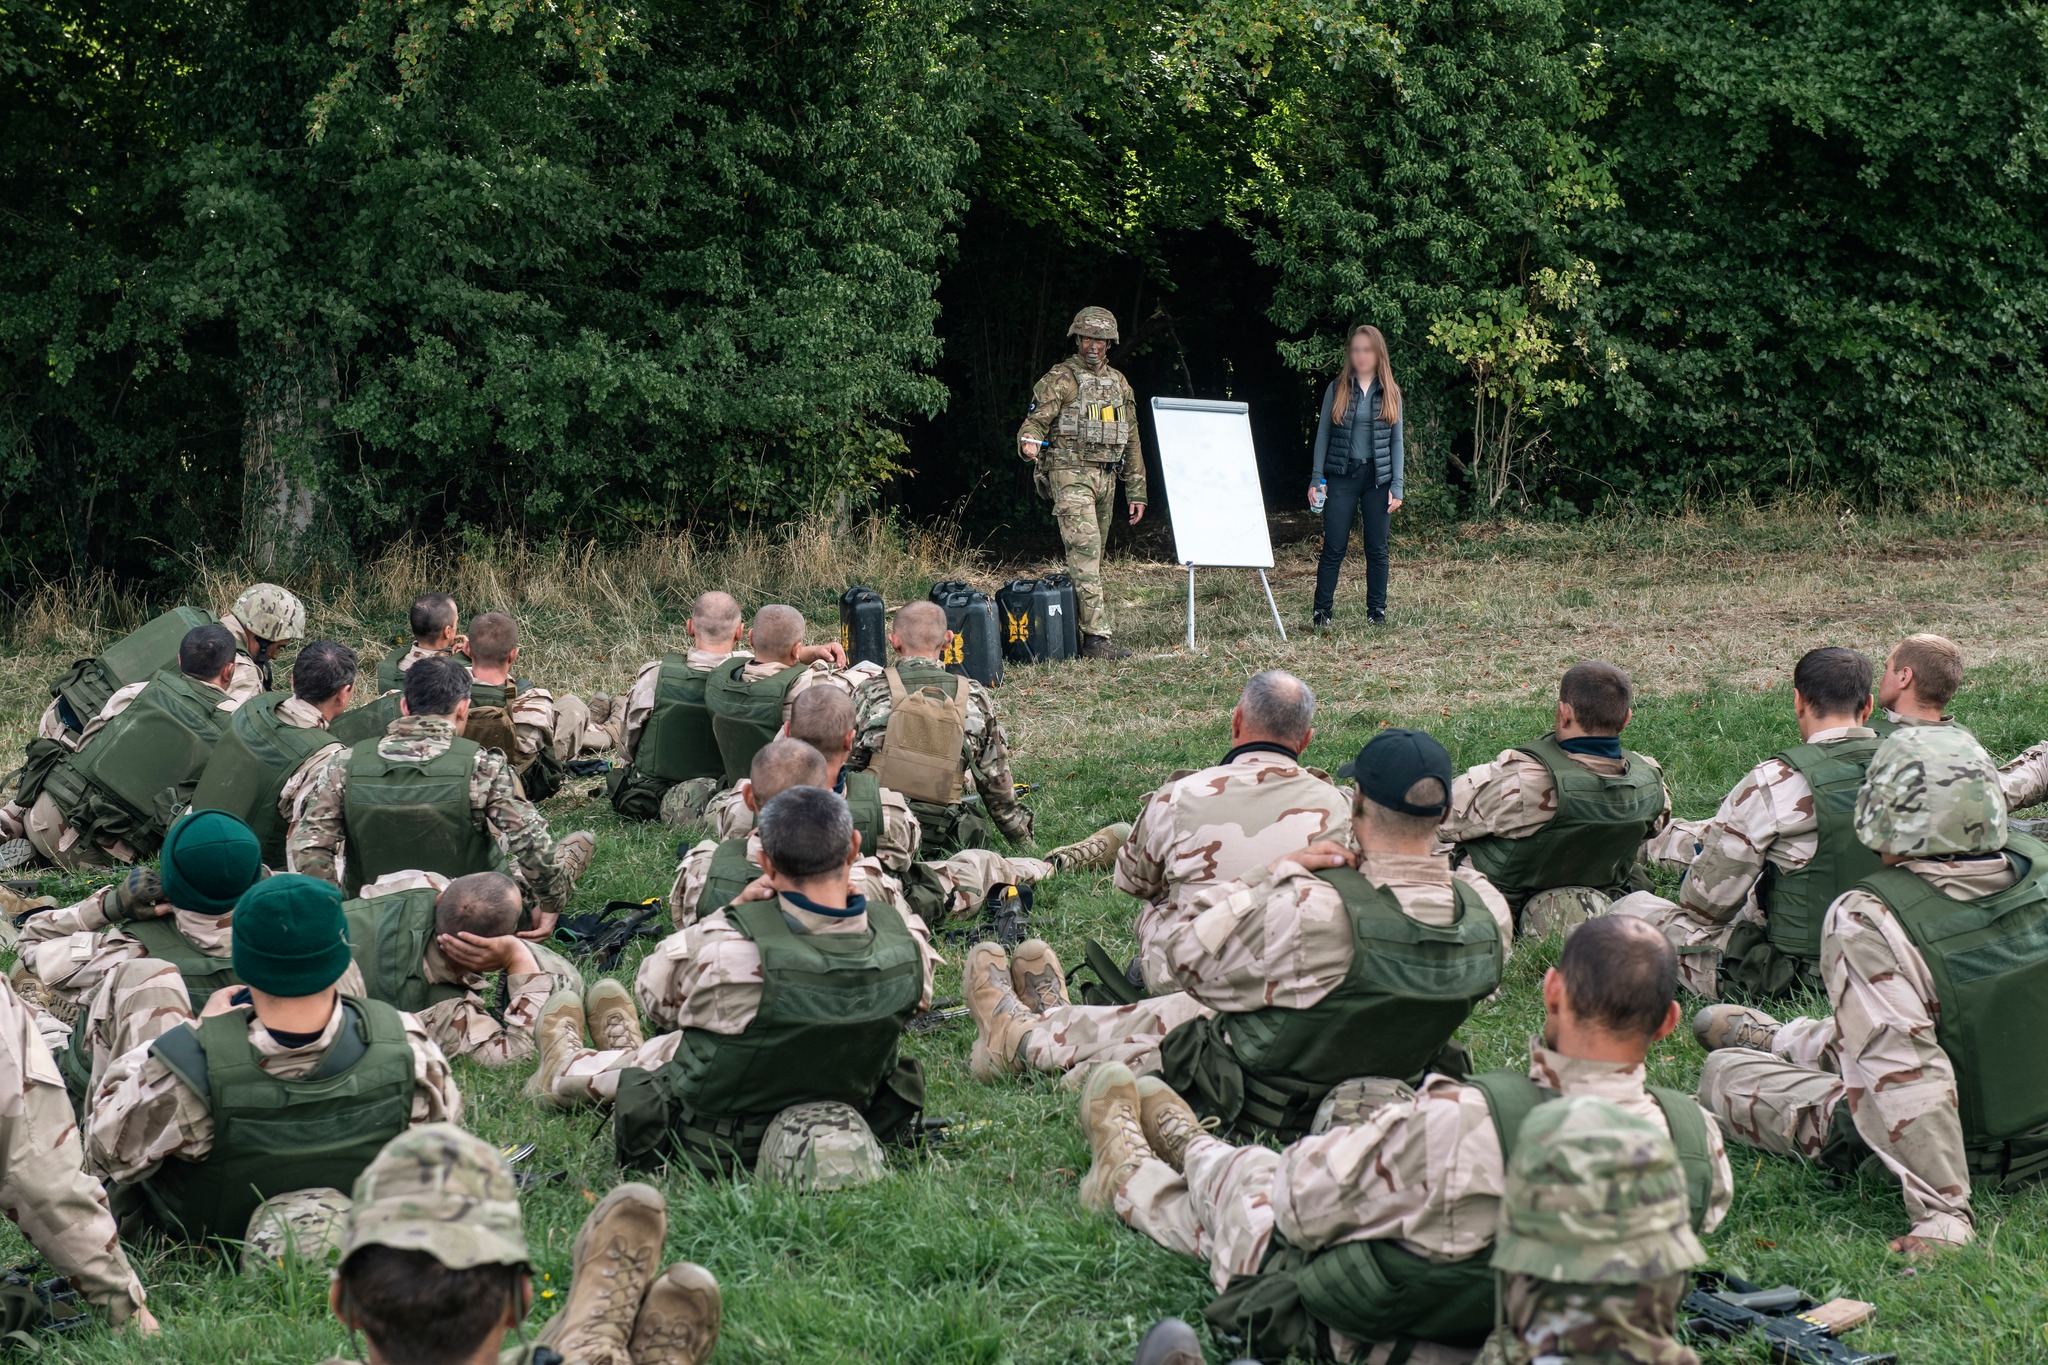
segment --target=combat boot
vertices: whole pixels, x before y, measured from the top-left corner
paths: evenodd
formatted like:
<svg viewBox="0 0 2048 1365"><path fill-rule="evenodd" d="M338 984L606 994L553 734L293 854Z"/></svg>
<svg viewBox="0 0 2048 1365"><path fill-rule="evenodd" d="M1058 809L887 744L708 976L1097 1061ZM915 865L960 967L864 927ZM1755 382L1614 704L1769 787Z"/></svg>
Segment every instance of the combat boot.
<svg viewBox="0 0 2048 1365"><path fill-rule="evenodd" d="M1215 1119L1201 1120L1182 1097L1163 1078L1147 1075L1136 1082L1142 1129L1147 1143L1154 1154L1178 1171L1182 1170L1187 1147L1195 1137L1209 1134L1217 1125Z"/></svg>
<svg viewBox="0 0 2048 1365"><path fill-rule="evenodd" d="M1051 947L1044 940L1033 938L1019 945L1010 964L1009 973L1016 995L1025 1008L1035 1014L1042 1015L1052 1009L1070 1005L1061 964Z"/></svg>
<svg viewBox="0 0 2048 1365"><path fill-rule="evenodd" d="M1721 1003L1706 1006L1696 1013L1692 1021L1692 1030L1700 1045L1709 1051L1735 1047L1770 1052L1781 1023L1763 1012L1746 1006Z"/></svg>
<svg viewBox="0 0 2048 1365"><path fill-rule="evenodd" d="M1084 633L1078 653L1080 657L1090 659L1120 660L1130 658L1132 652L1127 648L1117 645L1110 637Z"/></svg>
<svg viewBox="0 0 2048 1365"><path fill-rule="evenodd" d="M986 1082L1021 1069L1019 1050L1038 1020L1018 998L1011 977L1007 952L997 943L983 942L970 949L963 967L963 991L978 1032L970 1057L970 1072L976 1080Z"/></svg>
<svg viewBox="0 0 2048 1365"><path fill-rule="evenodd" d="M1197 1334L1188 1324L1179 1319L1165 1319L1153 1325L1141 1339L1133 1360L1133 1365L1203 1365L1204 1359Z"/></svg>
<svg viewBox="0 0 2048 1365"><path fill-rule="evenodd" d="M573 1244L571 1277L565 1305L540 1333L537 1342L582 1365L635 1365L629 1346L643 1302L653 1282L667 1231L667 1211L661 1193L646 1184L631 1182L618 1186L598 1202L584 1222Z"/></svg>
<svg viewBox="0 0 2048 1365"><path fill-rule="evenodd" d="M595 840L594 832L585 830L571 833L556 841L555 846L558 865L566 878L572 885L579 880L591 862L594 854Z"/></svg>
<svg viewBox="0 0 2048 1365"><path fill-rule="evenodd" d="M640 1047L645 1040L637 1005L631 993L617 979L601 978L587 989L584 1002L587 1024L593 1045L599 1049L632 1051Z"/></svg>
<svg viewBox="0 0 2048 1365"><path fill-rule="evenodd" d="M544 1106L554 1106L554 1087L575 1055L584 1048L586 1016L581 996L573 988L554 992L544 1005L535 1025L535 1038L538 1055L536 1069L525 1088L525 1094L536 1099Z"/></svg>
<svg viewBox="0 0 2048 1365"><path fill-rule="evenodd" d="M610 693L594 693L587 705L588 717L591 724L601 727L605 727L612 717L615 699Z"/></svg>
<svg viewBox="0 0 2048 1365"><path fill-rule="evenodd" d="M0 872L5 872L34 863L39 856L36 848L27 838L10 838L0 844Z"/></svg>
<svg viewBox="0 0 2048 1365"><path fill-rule="evenodd" d="M1107 870L1113 866L1118 852L1130 836L1133 826L1126 821L1106 826L1083 840L1052 850L1044 858L1059 873L1080 870Z"/></svg>
<svg viewBox="0 0 2048 1365"><path fill-rule="evenodd" d="M1115 1197L1142 1162L1153 1154L1146 1141L1141 1116L1141 1103L1135 1078L1126 1064L1106 1061L1094 1067L1081 1096L1080 1121L1091 1145L1092 1165L1080 1182L1079 1197L1083 1206L1100 1211L1112 1211Z"/></svg>
<svg viewBox="0 0 2048 1365"><path fill-rule="evenodd" d="M633 1326L630 1347L632 1365L700 1365L713 1353L722 1321L722 1299L716 1279L701 1266L685 1262L669 1266L648 1288Z"/></svg>

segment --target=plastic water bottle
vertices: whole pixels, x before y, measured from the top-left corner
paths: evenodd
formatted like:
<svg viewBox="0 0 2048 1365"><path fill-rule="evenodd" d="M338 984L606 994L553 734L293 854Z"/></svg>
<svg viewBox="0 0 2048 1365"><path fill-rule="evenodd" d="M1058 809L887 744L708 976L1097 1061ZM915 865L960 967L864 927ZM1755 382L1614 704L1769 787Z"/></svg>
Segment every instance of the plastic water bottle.
<svg viewBox="0 0 2048 1365"><path fill-rule="evenodd" d="M1320 514L1323 510L1327 500L1327 479L1319 478L1311 490L1309 497L1309 506L1311 511Z"/></svg>

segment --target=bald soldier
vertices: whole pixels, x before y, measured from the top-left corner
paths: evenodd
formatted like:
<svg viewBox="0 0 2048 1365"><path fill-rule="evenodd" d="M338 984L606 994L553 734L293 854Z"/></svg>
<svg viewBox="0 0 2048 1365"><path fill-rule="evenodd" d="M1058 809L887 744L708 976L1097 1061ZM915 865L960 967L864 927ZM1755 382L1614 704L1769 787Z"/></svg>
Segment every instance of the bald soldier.
<svg viewBox="0 0 2048 1365"><path fill-rule="evenodd" d="M1101 563L1114 512L1117 483L1121 476L1130 507L1129 525L1142 521L1147 503L1147 480L1135 394L1126 377L1106 363L1109 346L1120 339L1115 317L1105 308L1090 306L1076 314L1067 334L1076 339L1076 355L1058 364L1036 383L1018 438L1021 457L1035 462L1038 490L1052 502L1077 595L1082 658L1128 658L1129 650L1115 644L1103 589Z"/></svg>
<svg viewBox="0 0 2048 1365"><path fill-rule="evenodd" d="M684 626L691 648L643 663L621 707L613 715L621 764L606 780L613 807L626 819L652 820L658 817L675 829L696 822L723 781L724 767L704 694L711 675L722 663L750 653L744 646L746 626L740 606L730 594L713 590L698 595Z"/></svg>

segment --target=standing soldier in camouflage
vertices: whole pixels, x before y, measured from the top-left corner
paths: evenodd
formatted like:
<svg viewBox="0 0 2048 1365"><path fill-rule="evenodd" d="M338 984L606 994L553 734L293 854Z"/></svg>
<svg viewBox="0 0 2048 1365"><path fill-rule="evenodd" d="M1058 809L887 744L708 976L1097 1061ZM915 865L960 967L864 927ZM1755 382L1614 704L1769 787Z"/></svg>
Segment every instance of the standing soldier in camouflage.
<svg viewBox="0 0 2048 1365"><path fill-rule="evenodd" d="M1128 658L1130 651L1114 643L1102 580L1102 556L1114 514L1117 480L1122 475L1133 527L1143 519L1147 503L1146 473L1135 394L1124 374L1106 364L1107 348L1120 339L1115 318L1108 309L1090 306L1076 314L1067 334L1076 338L1076 355L1058 364L1035 384L1030 407L1018 434L1020 453L1038 465L1035 477L1041 493L1051 500L1077 594L1082 658Z"/></svg>
<svg viewBox="0 0 2048 1365"><path fill-rule="evenodd" d="M1567 670L1561 682L1552 732L1527 745L1502 752L1493 762L1468 769L1454 784L1451 809L1439 833L1496 886L1516 912L1520 934L1538 939L1607 911L1632 877L1642 843L1669 822L1670 798L1657 762L1622 746L1620 736L1632 716L1632 687L1626 672L1605 661L1587 661Z"/></svg>
<svg viewBox="0 0 2048 1365"><path fill-rule="evenodd" d="M302 648L293 663L290 692L267 693L243 703L228 722L192 797L192 809L227 811L256 832L267 865L284 867L286 834L313 779L329 759L346 747L329 734L328 724L347 710L353 698L360 665L355 651L334 641L316 641Z"/></svg>
<svg viewBox="0 0 2048 1365"><path fill-rule="evenodd" d="M1700 1079L1700 1099L1741 1142L1848 1171L1881 1168L1901 1185L1911 1229L1890 1246L1907 1255L1969 1243L1976 1236L1970 1198L1973 1181L2008 1189L2048 1172L2048 1077L2035 1042L2048 1026L2048 962L2040 943L2040 926L2048 917L2048 845L2010 830L1996 770L1976 740L1957 727L1911 725L1882 742L1854 807L1854 832L1884 865L1833 901L1825 913L1820 972L1833 1015L1782 1024L1759 1011L1735 1005L1709 1005L1694 1020L1695 1035L1711 1050Z"/></svg>
<svg viewBox="0 0 2048 1365"><path fill-rule="evenodd" d="M1953 725L1955 719L1945 710L1959 689L1965 669L1961 648L1941 635L1921 633L1906 638L1891 651L1877 683L1877 707L1869 725L1882 739L1905 725Z"/></svg>
<svg viewBox="0 0 2048 1365"><path fill-rule="evenodd" d="M669 1221L660 1191L639 1183L621 1184L596 1203L573 1241L568 1293L533 1343L499 1353L499 1346L524 1323L534 1296L514 1174L491 1145L449 1123L417 1127L392 1139L356 1180L346 1211L329 1305L347 1329L368 1338L370 1364L431 1350L437 1360L527 1365L698 1365L713 1352L722 1316L717 1281L700 1266L681 1261L658 1271ZM326 1365L354 1365L335 1357Z"/></svg>
<svg viewBox="0 0 2048 1365"><path fill-rule="evenodd" d="M1660 929L1679 952L1684 986L1702 999L1718 999L1725 991L1774 996L1815 981L1821 949L1821 920L1830 901L1878 865L1876 856L1856 840L1852 818L1855 798L1879 739L1866 723L1872 706L1870 665L1860 654L1843 648L1822 648L1803 655L1793 674L1795 715L1803 741L1751 769L1708 822L1675 821L1644 846L1645 857L1685 871L1675 903L1648 891L1635 892L1613 903L1613 912L1642 918Z"/></svg>
<svg viewBox="0 0 2048 1365"><path fill-rule="evenodd" d="M450 658L432 658L415 663L405 674L403 712L383 737L365 740L333 757L314 780L286 842L290 869L334 884L352 895L381 876L398 871L432 871L451 878L494 868L506 858L533 906L533 939L548 935L594 848L594 834L582 830L555 841L544 818L520 793L506 757L458 736L469 709L470 677Z"/></svg>
<svg viewBox="0 0 2048 1365"><path fill-rule="evenodd" d="M1495 1328L1496 1280L1490 1261L1514 1147L1504 1150L1501 1134L1527 1133L1526 1120L1559 1095L1602 1099L1671 1135L1683 1169L1692 1230L1712 1231L1732 1203L1732 1176L1717 1125L1687 1094L1646 1085L1647 1050L1678 1024L1675 954L1661 936L1638 922L1609 916L1589 921L1566 939L1558 965L1543 978L1546 1021L1526 1071L1502 1070L1460 1081L1434 1074L1414 1091L1381 1083L1379 1102L1282 1149L1232 1145L1205 1131L1186 1102L1158 1078L1137 1079L1122 1064L1097 1068L1082 1095L1081 1119L1094 1159L1078 1190L1085 1206L1110 1212L1167 1248L1207 1259L1219 1297L1204 1313L1217 1332L1245 1338L1244 1353L1262 1359L1364 1360L1373 1345L1415 1345L1414 1359L1461 1359L1428 1351L1433 1343L1471 1350Z"/></svg>

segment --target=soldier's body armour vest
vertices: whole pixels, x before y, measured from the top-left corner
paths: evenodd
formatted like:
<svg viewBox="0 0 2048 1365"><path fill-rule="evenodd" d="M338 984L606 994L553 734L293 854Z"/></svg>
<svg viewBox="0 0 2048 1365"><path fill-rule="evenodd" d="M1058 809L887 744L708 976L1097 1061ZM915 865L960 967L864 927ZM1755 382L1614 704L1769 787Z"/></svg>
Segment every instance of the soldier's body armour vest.
<svg viewBox="0 0 2048 1365"><path fill-rule="evenodd" d="M350 750L344 799L345 837L345 891L353 898L364 885L387 873L406 870L433 871L452 878L496 868L501 860L493 835L478 828L470 805L470 786L480 748L472 741L457 739L445 753L431 759L387 758L378 752L378 739L359 742Z"/></svg>
<svg viewBox="0 0 2048 1365"><path fill-rule="evenodd" d="M1518 914L1530 894L1561 887L1581 886L1614 893L1624 885L1642 846L1664 808L1662 782L1656 771L1638 754L1623 750L1624 772L1611 776L1596 772L1575 761L1551 734L1519 750L1543 763L1557 792L1557 809L1550 820L1528 836L1511 839L1488 836L1460 846L1471 862L1494 885Z"/></svg>
<svg viewBox="0 0 2048 1365"><path fill-rule="evenodd" d="M860 835L860 854L864 857L878 857L884 834L884 810L881 798L882 784L873 772L847 770L844 774L844 791L842 795L849 809L854 830Z"/></svg>
<svg viewBox="0 0 2048 1365"><path fill-rule="evenodd" d="M741 672L755 660L745 657L728 660L713 671L706 683L706 702L723 766L724 779L730 784L748 776L754 756L774 738L783 724L782 703L793 682L808 666L796 663L752 684L741 680Z"/></svg>
<svg viewBox="0 0 2048 1365"><path fill-rule="evenodd" d="M748 858L749 836L742 836L721 841L713 853L702 893L696 908L696 917L700 919L730 904L746 886L762 875L762 869Z"/></svg>
<svg viewBox="0 0 2048 1365"><path fill-rule="evenodd" d="M194 1016L205 1007L212 995L222 988L243 984L234 970L231 956L216 957L206 954L186 939L169 919L158 918L123 923L120 930L145 948L150 959L170 963L180 974ZM68 1047L57 1058L75 1109L83 1116L90 1084L92 1049L89 1009L81 1002Z"/></svg>
<svg viewBox="0 0 2048 1365"><path fill-rule="evenodd" d="M265 1198L316 1186L347 1190L384 1145L410 1124L415 1064L398 1012L384 1003L343 997L337 1004L349 1014L320 1064L306 1077L287 1081L262 1071L245 1015L233 1011L174 1028L151 1044L152 1051L205 1103L215 1129L212 1149L203 1161L168 1160L141 1185L159 1224L189 1240L244 1238L251 1215Z"/></svg>
<svg viewBox="0 0 2048 1365"><path fill-rule="evenodd" d="M337 742L352 746L365 740L381 738L402 714L400 707L401 694L387 691L366 704L347 711L329 721L328 734Z"/></svg>
<svg viewBox="0 0 2048 1365"><path fill-rule="evenodd" d="M1223 1332L1250 1336L1246 1350L1263 1358L1311 1354L1310 1343L1332 1329L1371 1345L1416 1340L1455 1346L1477 1346L1495 1326L1497 1284L1488 1249L1454 1262L1433 1262L1390 1241L1349 1241L1312 1254L1289 1248L1280 1237L1262 1272L1236 1279L1204 1315ZM1691 1094L1652 1086L1649 1090L1664 1116L1686 1177L1692 1228L1700 1230L1710 1201L1714 1163L1705 1116ZM1507 1170L1525 1119L1536 1107L1558 1095L1517 1072L1504 1070L1475 1077L1468 1082L1485 1096ZM1275 1321L1259 1309L1296 1305L1313 1321L1275 1324L1291 1329L1291 1340L1258 1339L1260 1327Z"/></svg>
<svg viewBox="0 0 2048 1365"><path fill-rule="evenodd" d="M672 652L664 657L657 677L655 699L635 751L632 768L669 785L692 780L721 777L726 771L706 699L707 685L713 673L689 668L685 654Z"/></svg>
<svg viewBox="0 0 2048 1365"><path fill-rule="evenodd" d="M1818 965L1824 914L1835 898L1882 865L1879 856L1858 841L1854 829L1855 800L1879 740L1859 737L1818 744L1801 744L1777 756L1801 774L1811 787L1817 828L1815 855L1801 870L1787 873L1767 861L1759 888L1759 904L1766 918L1768 942L1777 952L1800 963L1807 972Z"/></svg>
<svg viewBox="0 0 2048 1365"><path fill-rule="evenodd" d="M226 694L171 669L160 671L123 711L46 780L45 787L69 823L89 834L104 828L125 839L144 856L155 852L175 813L187 804L230 717L217 709ZM117 830L105 825L92 808L96 799L111 802L118 822L129 827Z"/></svg>
<svg viewBox="0 0 2048 1365"><path fill-rule="evenodd" d="M362 976L366 995L407 1013L416 1013L430 1006L468 994L461 985L428 982L425 970L425 955L435 933L435 909L438 893L428 886L413 890L346 902L343 910L348 923L351 955Z"/></svg>
<svg viewBox="0 0 2048 1365"><path fill-rule="evenodd" d="M1432 926L1408 917L1391 891L1375 886L1354 870L1341 867L1317 874L1340 893L1353 928L1353 959L1345 979L1321 1001L1306 1009L1269 1008L1246 1013L1220 1013L1178 1026L1161 1043L1162 1075L1200 1113L1245 1133L1272 1133L1288 1141L1305 1134L1321 1101L1337 1083L1357 1076L1389 1076L1415 1082L1443 1049L1475 1004L1498 988L1505 952L1497 923L1471 885L1453 882L1458 920L1449 926Z"/></svg>
<svg viewBox="0 0 2048 1365"><path fill-rule="evenodd" d="M763 994L758 1014L738 1036L685 1028L675 1058L657 1071L628 1070L621 1080L616 1108L621 1164L662 1151L682 1156L708 1175L739 1163L752 1166L769 1120L788 1105L816 1101L840 1101L865 1111L897 1067L901 1033L924 995L922 950L899 913L885 902L867 902L868 932L859 935L806 933L793 928L775 899L728 907L726 917L759 948L762 960Z"/></svg>
<svg viewBox="0 0 2048 1365"><path fill-rule="evenodd" d="M60 720L69 731L80 732L96 717L117 690L167 669L176 671L180 644L188 631L217 622L215 615L203 609L183 605L160 614L94 657L78 661L49 687L50 695L58 702Z"/></svg>
<svg viewBox="0 0 2048 1365"><path fill-rule="evenodd" d="M1056 450L1058 454L1098 463L1119 463L1126 457L1130 435L1138 416L1129 408L1120 374L1106 365L1098 375L1077 360L1061 362L1077 384L1077 396L1062 408L1056 420Z"/></svg>
<svg viewBox="0 0 2048 1365"><path fill-rule="evenodd" d="M278 719L278 707L292 695L287 692L271 692L245 702L232 714L192 797L193 810L223 810L242 820L258 835L264 863L274 868L284 868L287 825L277 806L285 784L312 755L335 741L326 729L294 727Z"/></svg>

